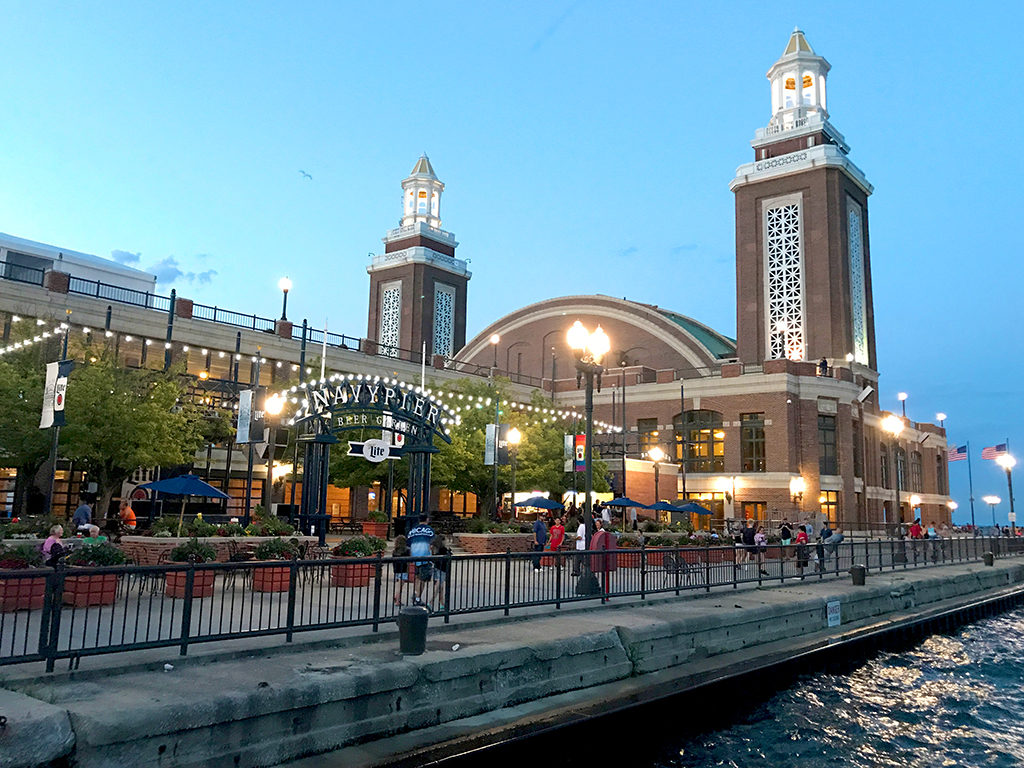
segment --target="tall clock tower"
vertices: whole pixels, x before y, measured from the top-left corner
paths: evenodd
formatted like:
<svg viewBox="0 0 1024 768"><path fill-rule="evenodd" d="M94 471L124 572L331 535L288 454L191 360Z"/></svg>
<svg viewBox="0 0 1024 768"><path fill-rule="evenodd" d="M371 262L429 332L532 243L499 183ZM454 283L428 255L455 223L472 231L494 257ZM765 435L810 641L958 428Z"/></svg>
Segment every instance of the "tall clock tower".
<svg viewBox="0 0 1024 768"><path fill-rule="evenodd" d="M464 261L455 258L456 241L453 234L441 229L440 208L444 185L437 177L427 155L422 155L411 173L402 183L402 217L398 228L390 230L383 239L385 245L384 254L375 255L367 270L370 275L369 313L367 338L376 343L378 354L409 358L402 350L410 351L416 361L425 343L427 356L439 354L450 357L465 345L466 305L467 284L471 276Z"/></svg>
<svg viewBox="0 0 1024 768"><path fill-rule="evenodd" d="M830 121L825 95L829 62L816 54L798 28L792 34L780 59L768 71L772 112L766 127L757 130L753 141L754 161L739 167L729 189L735 192L737 281L737 350L741 362L759 363L772 359L854 361L876 372L867 200L873 189L861 171L848 158L849 147Z"/></svg>

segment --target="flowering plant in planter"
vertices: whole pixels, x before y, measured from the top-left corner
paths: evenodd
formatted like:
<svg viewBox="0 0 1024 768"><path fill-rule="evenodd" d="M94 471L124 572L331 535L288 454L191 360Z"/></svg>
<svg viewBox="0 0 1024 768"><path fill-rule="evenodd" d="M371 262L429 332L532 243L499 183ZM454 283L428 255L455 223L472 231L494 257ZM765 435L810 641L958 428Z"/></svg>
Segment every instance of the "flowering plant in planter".
<svg viewBox="0 0 1024 768"><path fill-rule="evenodd" d="M100 573L75 576L72 572L64 580L63 603L78 606L112 604L115 599L119 577L118 573ZM71 566L96 568L123 565L126 561L125 555L119 548L107 542L77 547L68 555L66 562Z"/></svg>
<svg viewBox="0 0 1024 768"><path fill-rule="evenodd" d="M385 540L374 536L358 535L343 541L331 550L332 556L338 558L362 558L371 557L384 551L386 544ZM374 564L369 562L331 565L331 586L367 586L374 573Z"/></svg>
<svg viewBox="0 0 1024 768"><path fill-rule="evenodd" d="M216 552L212 546L199 542L197 538L192 539L174 548L168 556L171 562L179 562L204 563L216 560ZM197 598L209 597L213 595L215 571L210 570L200 570L193 571L192 597ZM165 574L165 594L172 598L184 598L186 594L188 572L184 571L170 571Z"/></svg>
<svg viewBox="0 0 1024 768"><path fill-rule="evenodd" d="M215 534L216 536L225 537L240 537L246 535L245 528L236 522L230 522L228 523L217 527Z"/></svg>
<svg viewBox="0 0 1024 768"><path fill-rule="evenodd" d="M45 575L27 578L22 577L0 578L0 612L7 612L22 609L37 609L42 607L45 595L46 581ZM0 570L29 570L39 568L43 562L42 555L36 547L28 544L6 547L0 544Z"/></svg>
<svg viewBox="0 0 1024 768"><path fill-rule="evenodd" d="M387 536L388 520L386 515L379 511L372 511L368 513L366 520L362 521L361 526L363 534L375 537Z"/></svg>
<svg viewBox="0 0 1024 768"><path fill-rule="evenodd" d="M291 568L286 566L276 567L254 568L253 573L253 590L263 592L283 592L288 591L290 584ZM297 539L287 540L279 538L267 540L259 544L254 553L255 560L288 560L297 558L299 551Z"/></svg>

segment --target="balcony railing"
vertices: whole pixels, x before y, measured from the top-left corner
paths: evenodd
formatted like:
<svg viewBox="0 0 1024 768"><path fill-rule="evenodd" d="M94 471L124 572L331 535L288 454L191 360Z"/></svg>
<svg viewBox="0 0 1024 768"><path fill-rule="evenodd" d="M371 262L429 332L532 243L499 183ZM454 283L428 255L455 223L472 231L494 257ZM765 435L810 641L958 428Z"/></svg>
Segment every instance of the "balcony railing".
<svg viewBox="0 0 1024 768"><path fill-rule="evenodd" d="M96 280L92 280L71 276L69 280L69 293L95 297L107 300L164 311L168 311L170 307L170 298L151 293L109 284Z"/></svg>
<svg viewBox="0 0 1024 768"><path fill-rule="evenodd" d="M275 331L275 320L258 316L254 314L245 314L213 306L194 303L192 310L193 317L243 328L272 333Z"/></svg>
<svg viewBox="0 0 1024 768"><path fill-rule="evenodd" d="M38 268L8 263L4 263L2 272L5 279L18 282L42 286L44 277L45 270Z"/></svg>

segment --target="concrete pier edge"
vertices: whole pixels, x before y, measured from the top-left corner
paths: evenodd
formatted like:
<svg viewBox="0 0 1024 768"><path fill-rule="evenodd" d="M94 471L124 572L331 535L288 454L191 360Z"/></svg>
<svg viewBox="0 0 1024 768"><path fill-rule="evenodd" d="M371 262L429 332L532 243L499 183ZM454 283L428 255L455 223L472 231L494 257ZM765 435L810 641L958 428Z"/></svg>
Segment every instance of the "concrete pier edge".
<svg viewBox="0 0 1024 768"><path fill-rule="evenodd" d="M650 701L735 676L740 657L748 673L753 659L761 668L876 637L960 610L1018 598L1024 590L1024 564L1012 558L988 567L975 564L872 574L864 588L837 581L811 582L605 608L535 616L519 621L432 628L429 651L421 657L399 657L391 638L332 646L318 643L281 652L186 665L167 673L150 668L34 677L6 676L0 705L11 722L0 735L0 768L49 765L68 755L67 722L74 742L72 761L83 768L95 766L333 766L420 765L492 742L559 727L570 720ZM826 604L839 600L843 625L825 628ZM38 701L38 726L21 716L23 697ZM42 742L32 732L51 727L59 738Z"/></svg>

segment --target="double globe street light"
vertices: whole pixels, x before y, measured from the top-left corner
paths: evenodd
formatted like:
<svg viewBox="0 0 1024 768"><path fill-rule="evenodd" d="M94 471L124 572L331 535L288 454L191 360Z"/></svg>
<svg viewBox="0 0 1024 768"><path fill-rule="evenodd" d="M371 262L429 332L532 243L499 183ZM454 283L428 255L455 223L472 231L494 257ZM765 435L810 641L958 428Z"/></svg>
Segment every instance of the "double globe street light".
<svg viewBox="0 0 1024 768"><path fill-rule="evenodd" d="M585 379L585 496L584 519L586 548L589 549L593 533L592 494L593 490L592 440L593 436L593 399L595 376L600 391L600 377L604 370L602 360L611 348L610 339L600 326L591 332L577 319L568 331L566 337L568 347L573 351L577 376L577 388ZM600 585L590 569L590 559L585 556L576 590L576 594L587 595L600 593Z"/></svg>

